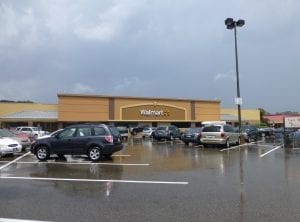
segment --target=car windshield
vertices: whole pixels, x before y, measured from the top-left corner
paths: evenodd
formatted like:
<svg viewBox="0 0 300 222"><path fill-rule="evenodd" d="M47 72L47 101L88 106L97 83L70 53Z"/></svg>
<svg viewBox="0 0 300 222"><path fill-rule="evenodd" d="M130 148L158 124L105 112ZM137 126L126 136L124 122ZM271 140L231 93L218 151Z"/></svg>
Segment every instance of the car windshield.
<svg viewBox="0 0 300 222"><path fill-rule="evenodd" d="M192 134L197 133L201 131L201 128L189 128L187 131L187 133Z"/></svg>
<svg viewBox="0 0 300 222"><path fill-rule="evenodd" d="M10 130L1 129L0 132L0 137L15 137L16 135L9 131Z"/></svg>
<svg viewBox="0 0 300 222"><path fill-rule="evenodd" d="M211 125L212 126L208 126L204 127L202 131L205 132L220 132L221 130L221 126Z"/></svg>
<svg viewBox="0 0 300 222"><path fill-rule="evenodd" d="M167 127L165 126L160 126L162 127L158 127L157 130L166 130Z"/></svg>

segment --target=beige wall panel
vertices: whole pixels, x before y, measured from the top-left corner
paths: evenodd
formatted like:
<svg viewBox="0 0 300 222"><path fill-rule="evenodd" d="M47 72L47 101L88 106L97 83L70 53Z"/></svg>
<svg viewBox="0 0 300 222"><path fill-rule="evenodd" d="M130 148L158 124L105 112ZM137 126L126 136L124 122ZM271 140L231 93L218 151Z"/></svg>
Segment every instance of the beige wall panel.
<svg viewBox="0 0 300 222"><path fill-rule="evenodd" d="M220 119L220 103L218 102L196 102L195 107L195 111L196 121L219 121Z"/></svg>
<svg viewBox="0 0 300 222"><path fill-rule="evenodd" d="M68 96L59 96L59 115L58 117L59 121L73 121L77 122L88 121L108 121L109 112L108 108L109 102L108 98L96 97L90 97L86 96L84 97L74 96L76 97Z"/></svg>
<svg viewBox="0 0 300 222"><path fill-rule="evenodd" d="M89 113L83 112L79 113L69 112L63 112L59 114L59 121L68 122L102 122L107 121L108 117L108 115L101 115L98 113Z"/></svg>

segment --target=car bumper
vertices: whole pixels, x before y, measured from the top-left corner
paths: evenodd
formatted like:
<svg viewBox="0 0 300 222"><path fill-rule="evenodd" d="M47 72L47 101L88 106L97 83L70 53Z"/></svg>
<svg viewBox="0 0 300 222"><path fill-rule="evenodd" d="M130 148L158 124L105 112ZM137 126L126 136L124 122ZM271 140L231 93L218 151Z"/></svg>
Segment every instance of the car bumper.
<svg viewBox="0 0 300 222"><path fill-rule="evenodd" d="M123 144L118 144L120 145L115 145L107 146L103 147L102 150L104 155L111 154L115 152L117 152L123 149Z"/></svg>
<svg viewBox="0 0 300 222"><path fill-rule="evenodd" d="M200 142L199 139L192 137L184 137L180 139L184 142L189 142L193 143Z"/></svg>
<svg viewBox="0 0 300 222"><path fill-rule="evenodd" d="M15 153L21 152L22 148L22 147L20 144L19 146L13 147L1 147L0 150L0 155L14 154Z"/></svg>
<svg viewBox="0 0 300 222"><path fill-rule="evenodd" d="M226 139L214 139L202 138L204 139L200 139L201 143L206 144L210 144L221 145L226 143Z"/></svg>

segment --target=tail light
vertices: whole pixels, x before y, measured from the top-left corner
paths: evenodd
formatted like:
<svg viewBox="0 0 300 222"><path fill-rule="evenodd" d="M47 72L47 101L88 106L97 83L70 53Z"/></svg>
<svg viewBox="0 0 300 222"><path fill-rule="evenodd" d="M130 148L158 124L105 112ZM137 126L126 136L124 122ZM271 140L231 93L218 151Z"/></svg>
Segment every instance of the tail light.
<svg viewBox="0 0 300 222"><path fill-rule="evenodd" d="M107 136L105 136L105 140L109 143L113 143L113 136L109 135Z"/></svg>
<svg viewBox="0 0 300 222"><path fill-rule="evenodd" d="M223 133L221 133L221 137L224 138L225 136L225 134Z"/></svg>

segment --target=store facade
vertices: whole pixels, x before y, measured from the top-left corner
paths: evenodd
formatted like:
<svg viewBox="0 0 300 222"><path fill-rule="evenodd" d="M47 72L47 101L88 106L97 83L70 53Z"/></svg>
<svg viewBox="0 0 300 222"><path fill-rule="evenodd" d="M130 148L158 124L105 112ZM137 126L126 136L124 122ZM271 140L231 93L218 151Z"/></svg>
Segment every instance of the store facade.
<svg viewBox="0 0 300 222"><path fill-rule="evenodd" d="M118 125L148 125L153 126L169 124L174 124L180 127L187 127L199 125L204 121L220 121L220 100L195 100L181 99L159 98L133 97L106 96L96 95L66 94L58 94L58 121L61 125L61 127L72 123L89 122L101 122Z"/></svg>

